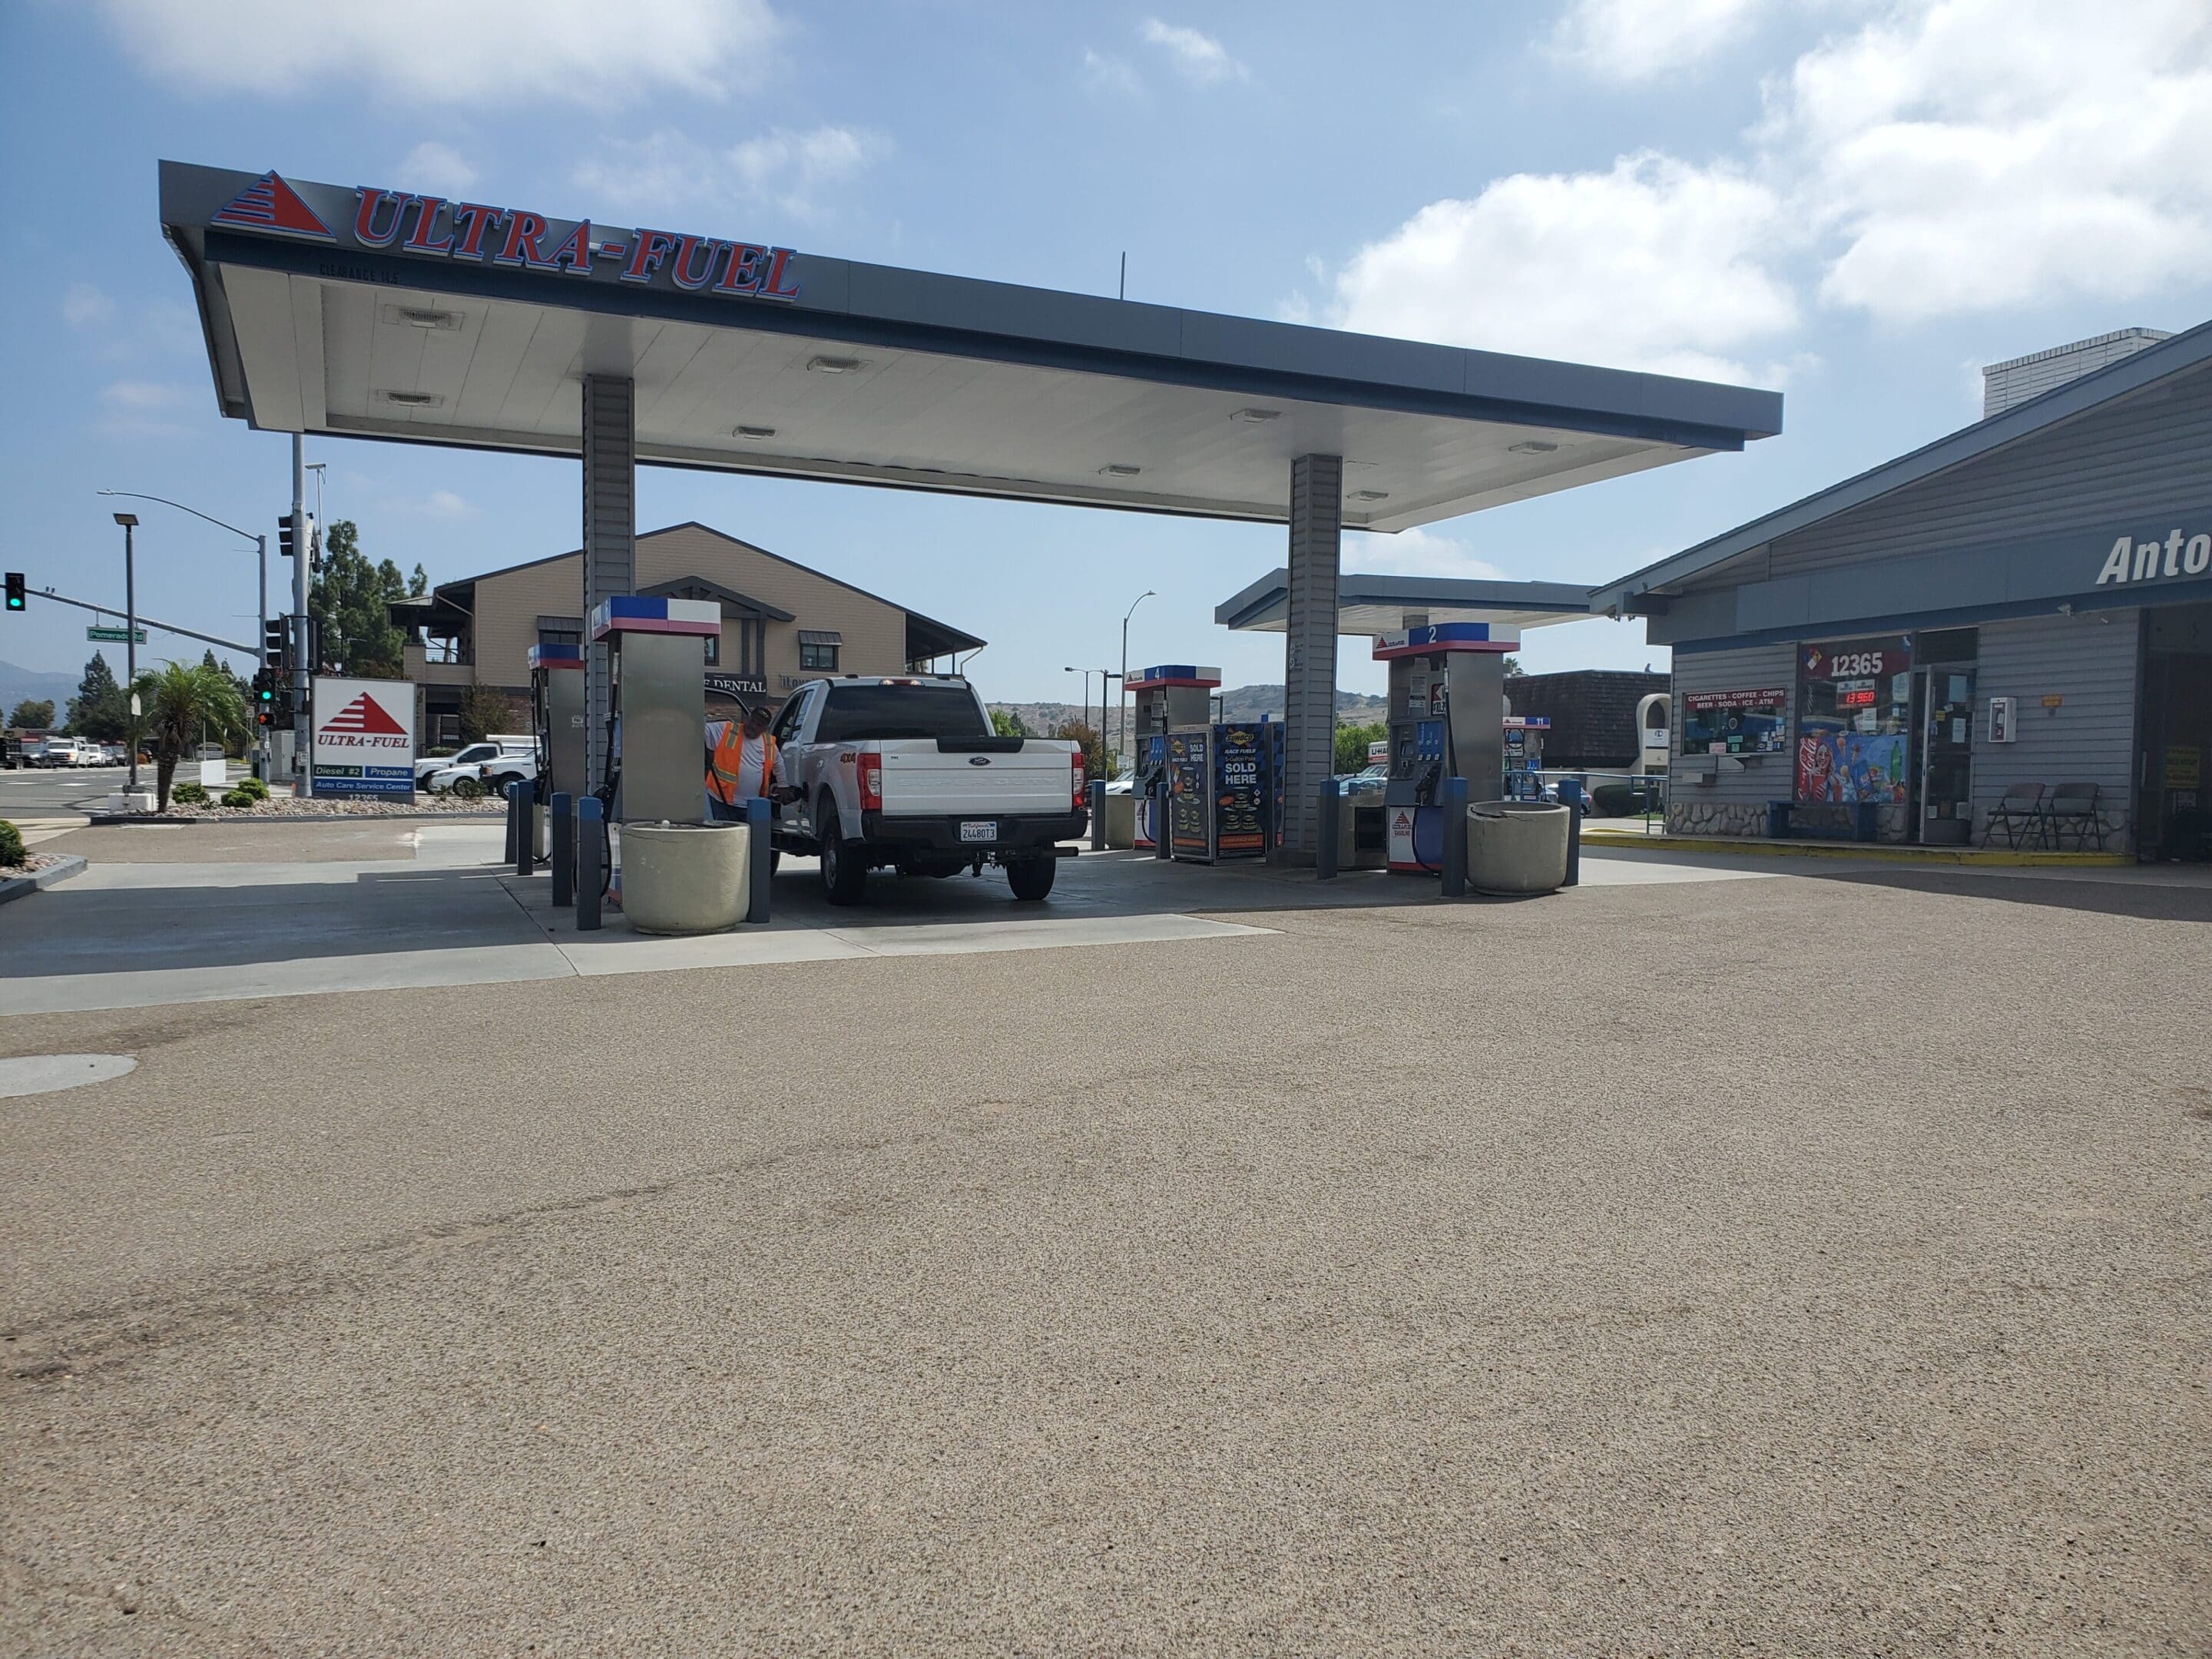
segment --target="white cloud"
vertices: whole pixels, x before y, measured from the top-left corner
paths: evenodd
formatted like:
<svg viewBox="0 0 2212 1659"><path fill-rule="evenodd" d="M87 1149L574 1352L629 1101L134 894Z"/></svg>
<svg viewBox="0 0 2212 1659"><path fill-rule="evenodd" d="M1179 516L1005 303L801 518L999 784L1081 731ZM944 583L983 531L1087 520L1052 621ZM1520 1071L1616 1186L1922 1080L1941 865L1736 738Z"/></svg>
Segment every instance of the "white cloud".
<svg viewBox="0 0 2212 1659"><path fill-rule="evenodd" d="M94 428L108 435L166 438L193 435L195 429L185 415L195 398L188 387L171 383L125 379L103 386L98 395L102 408Z"/></svg>
<svg viewBox="0 0 2212 1659"><path fill-rule="evenodd" d="M576 185L613 203L662 210L682 205L771 203L796 218L816 218L825 210L821 197L834 187L849 182L890 150L889 139L865 130L826 125L803 133L781 128L719 152L674 130L663 129L641 140L618 142L605 153L579 166L573 174Z"/></svg>
<svg viewBox="0 0 2212 1659"><path fill-rule="evenodd" d="M1767 8L1770 0L1577 0L1558 24L1549 43L1554 53L1601 79L1619 82L1644 79L1678 70L1706 58L1742 37Z"/></svg>
<svg viewBox="0 0 2212 1659"><path fill-rule="evenodd" d="M1850 34L1826 41L1799 58L1757 136L1778 170L1796 178L1800 210L1830 252L1820 289L1823 300L1895 322L2045 304L2074 296L2124 301L2203 275L2212 255L2212 9L2201 0L2136 0L2115 12L2066 0L1918 0Z"/></svg>
<svg viewBox="0 0 2212 1659"><path fill-rule="evenodd" d="M62 304L62 315L71 326L84 327L105 322L113 314L114 307L112 299L100 289L88 284L80 283L72 284L64 293Z"/></svg>
<svg viewBox="0 0 2212 1659"><path fill-rule="evenodd" d="M440 489L432 492L422 504L419 509L424 516L445 520L462 520L475 516L477 509L466 500L453 491Z"/></svg>
<svg viewBox="0 0 2212 1659"><path fill-rule="evenodd" d="M597 106L671 86L713 98L757 77L781 27L765 0L349 0L301 9L295 0L98 0L119 44L149 73L198 92L320 96L340 77L410 100L442 105L511 104L546 99Z"/></svg>
<svg viewBox="0 0 2212 1659"><path fill-rule="evenodd" d="M1620 158L1607 173L1518 174L1494 181L1474 199L1434 202L1384 239L1361 249L1336 276L1328 320L1357 331L1706 379L1758 379L1737 355L1785 335L1798 323L1798 307L1777 264L1789 238L1779 201L1767 186L1727 167L1703 168L1650 153Z"/></svg>
<svg viewBox="0 0 2212 1659"><path fill-rule="evenodd" d="M1194 28L1168 24L1155 17L1145 19L1139 30L1140 40L1164 51L1176 70L1194 84L1207 85L1228 80L1249 78L1247 68L1230 55L1218 40Z"/></svg>
<svg viewBox="0 0 2212 1659"><path fill-rule="evenodd" d="M1085 48L1083 61L1085 77L1094 88L1103 91L1130 95L1139 94L1142 90L1142 83L1132 67L1121 58Z"/></svg>
<svg viewBox="0 0 2212 1659"><path fill-rule="evenodd" d="M1381 574L1504 580L1505 572L1470 553L1459 541L1416 526L1394 534L1349 532L1344 551L1344 568L1359 574Z"/></svg>
<svg viewBox="0 0 2212 1659"><path fill-rule="evenodd" d="M143 412L174 409L185 404L191 396L185 388L174 384L135 380L120 380L103 387L100 394L103 402L118 410Z"/></svg>
<svg viewBox="0 0 2212 1659"><path fill-rule="evenodd" d="M433 141L420 143L403 159L394 176L400 187L441 193L450 198L464 197L473 189L479 178L478 171L453 147Z"/></svg>

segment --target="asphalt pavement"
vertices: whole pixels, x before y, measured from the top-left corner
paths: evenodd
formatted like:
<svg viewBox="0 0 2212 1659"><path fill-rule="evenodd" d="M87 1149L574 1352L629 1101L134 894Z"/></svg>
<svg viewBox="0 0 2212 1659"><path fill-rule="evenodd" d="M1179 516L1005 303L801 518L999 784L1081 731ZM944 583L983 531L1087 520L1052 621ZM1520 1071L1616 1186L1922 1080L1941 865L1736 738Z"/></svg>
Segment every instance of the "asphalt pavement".
<svg viewBox="0 0 2212 1659"><path fill-rule="evenodd" d="M2212 891L2191 885L1824 869L1735 878L1721 861L1626 860L1645 873L1522 903L1285 902L1197 913L1237 933L1057 950L906 954L0 1018L0 1055L115 1052L137 1068L88 1087L0 1102L0 1314L10 1367L0 1388L0 1632L37 1654L1342 1653L2188 1655L2212 1649Z"/></svg>

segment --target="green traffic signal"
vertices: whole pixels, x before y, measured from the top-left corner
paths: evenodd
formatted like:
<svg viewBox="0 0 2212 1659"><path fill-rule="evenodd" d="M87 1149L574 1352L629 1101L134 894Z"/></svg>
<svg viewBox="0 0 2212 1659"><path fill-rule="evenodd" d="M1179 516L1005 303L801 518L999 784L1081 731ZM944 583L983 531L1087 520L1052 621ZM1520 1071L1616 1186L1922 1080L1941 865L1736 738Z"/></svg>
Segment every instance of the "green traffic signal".
<svg viewBox="0 0 2212 1659"><path fill-rule="evenodd" d="M5 609L9 611L21 611L27 610L26 580L22 572L4 573Z"/></svg>

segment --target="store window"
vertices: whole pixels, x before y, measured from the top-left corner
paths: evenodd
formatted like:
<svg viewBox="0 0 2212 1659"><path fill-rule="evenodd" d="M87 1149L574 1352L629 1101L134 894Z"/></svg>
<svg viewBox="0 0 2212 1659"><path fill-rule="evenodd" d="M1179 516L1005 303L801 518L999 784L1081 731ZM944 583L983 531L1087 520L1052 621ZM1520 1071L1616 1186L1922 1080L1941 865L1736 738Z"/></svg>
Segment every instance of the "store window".
<svg viewBox="0 0 2212 1659"><path fill-rule="evenodd" d="M1804 645L1799 651L1796 799L1808 802L1906 804L1909 799L1912 711L1912 654L1910 636L1893 635Z"/></svg>
<svg viewBox="0 0 2212 1659"><path fill-rule="evenodd" d="M839 666L840 644L834 641L811 640L802 634L799 647L799 667L804 672L836 673Z"/></svg>

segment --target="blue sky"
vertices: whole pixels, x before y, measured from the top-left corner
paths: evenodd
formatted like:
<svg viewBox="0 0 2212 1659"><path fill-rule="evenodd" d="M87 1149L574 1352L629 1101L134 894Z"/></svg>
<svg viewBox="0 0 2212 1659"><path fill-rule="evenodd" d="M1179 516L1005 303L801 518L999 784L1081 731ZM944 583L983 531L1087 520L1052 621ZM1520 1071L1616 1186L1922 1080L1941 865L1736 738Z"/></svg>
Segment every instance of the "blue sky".
<svg viewBox="0 0 2212 1659"><path fill-rule="evenodd" d="M289 503L289 441L217 417L185 276L155 223L157 158L453 192L624 223L658 219L896 264L1110 294L1126 249L1132 298L1782 387L1786 434L1720 457L1392 537L1346 536L1346 568L1601 581L1976 419L1978 364L2130 324L2180 330L2212 313L2212 7L2175 0L1559 0L1551 5L993 4L944 0L801 4L793 0L19 0L0 9L0 149L14 257L5 266L7 567L87 599L121 600L120 547L101 486L170 495L258 532ZM1280 641L1216 629L1213 605L1282 559L1281 530L648 471L641 478L640 528L696 517L990 638L972 672L992 697L1075 697L1064 664L1119 665L1121 614L1139 592L1130 659L1219 661L1233 683L1281 678ZM326 468L327 517L356 519L367 550L447 579L575 545L579 491L572 464L312 441ZM255 608L250 549L196 520L144 506L138 600L149 614L244 640ZM1529 668L1665 664L1634 627L1591 623L1531 635ZM0 623L0 659L45 671L84 662L83 615L37 605ZM1340 678L1365 690L1381 676L1348 639Z"/></svg>

